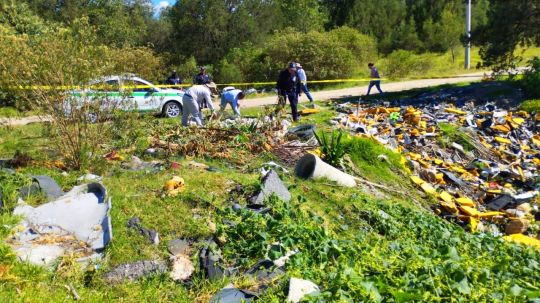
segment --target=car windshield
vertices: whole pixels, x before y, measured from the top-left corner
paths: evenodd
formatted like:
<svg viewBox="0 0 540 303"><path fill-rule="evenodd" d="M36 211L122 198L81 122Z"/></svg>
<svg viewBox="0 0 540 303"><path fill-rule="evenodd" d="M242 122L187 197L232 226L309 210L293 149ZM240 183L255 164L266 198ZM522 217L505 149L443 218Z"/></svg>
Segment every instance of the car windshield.
<svg viewBox="0 0 540 303"><path fill-rule="evenodd" d="M144 82L137 80L129 79L131 80L124 80L123 83L123 88L130 91L137 92L153 92L157 90L151 83L145 82Z"/></svg>
<svg viewBox="0 0 540 303"><path fill-rule="evenodd" d="M114 79L110 79L112 80L101 81L94 83L90 86L91 89L95 91L119 91L119 84L118 80Z"/></svg>

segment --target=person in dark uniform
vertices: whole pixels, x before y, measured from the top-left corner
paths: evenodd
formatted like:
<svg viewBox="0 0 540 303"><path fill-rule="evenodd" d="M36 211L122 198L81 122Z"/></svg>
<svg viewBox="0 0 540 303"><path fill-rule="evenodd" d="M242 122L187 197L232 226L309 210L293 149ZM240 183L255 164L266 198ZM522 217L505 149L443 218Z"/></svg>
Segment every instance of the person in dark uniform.
<svg viewBox="0 0 540 303"><path fill-rule="evenodd" d="M298 121L298 111L297 107L298 103L298 95L301 91L300 81L299 80L296 71L296 62L291 62L286 69L282 70L279 74L276 87L279 97L284 99L285 103L288 98L291 108L292 116L294 121Z"/></svg>
<svg viewBox="0 0 540 303"><path fill-rule="evenodd" d="M177 73L176 70L173 70L172 74L167 78L166 83L166 84L171 85L177 85L182 84L183 81L182 80Z"/></svg>
<svg viewBox="0 0 540 303"><path fill-rule="evenodd" d="M193 80L193 84L200 85L202 85L207 84L211 82L211 80L209 76L206 72L206 67L202 66L201 65L199 73L196 75L195 76Z"/></svg>

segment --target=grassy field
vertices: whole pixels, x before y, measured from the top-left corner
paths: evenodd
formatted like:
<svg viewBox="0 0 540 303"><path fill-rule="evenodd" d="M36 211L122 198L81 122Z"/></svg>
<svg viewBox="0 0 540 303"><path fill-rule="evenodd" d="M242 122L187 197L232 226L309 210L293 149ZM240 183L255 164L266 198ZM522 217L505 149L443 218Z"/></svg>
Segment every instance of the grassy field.
<svg viewBox="0 0 540 303"><path fill-rule="evenodd" d="M479 236L465 232L462 228L433 215L428 207L434 202L416 190L402 166L399 155L368 139L353 139L351 157L364 179L389 187L390 192L368 187L344 188L327 181L300 180L292 174L280 173L293 198L289 204L273 199L266 202L273 208L268 215L257 215L247 211L233 212L231 208L233 201L245 205L245 196L235 194L230 191L240 185L247 193L256 190L261 182L259 168L267 161L281 161L269 151L253 154L241 159L221 160L210 156L194 158L173 156L157 158L163 161L164 170L135 172L121 168L119 162L111 162L99 171L112 199L112 220L114 239L105 250L105 258L94 266L82 268L75 263L73 257L66 256L51 270L18 262L8 245L0 243L0 297L2 302L68 302L74 300L68 285L76 289L82 302L207 302L219 289L231 282L238 287L256 289L259 283L243 276L234 276L211 282L198 270L189 284L176 283L165 274L125 283L111 284L102 279L102 274L116 265L141 260L168 259L167 241L180 237L195 238L202 242L213 235L224 239L221 250L226 261L246 269L264 257L270 244L280 242L286 250L300 250L286 266L286 274L267 283L269 288L257 302L285 302L289 276L310 279L320 286L322 291L316 302L524 302L540 298L539 252L533 249L509 244L489 235ZM0 158L11 158L16 151L22 151L35 159L31 165L17 170L21 174L46 174L52 176L66 191L75 185L77 177L88 171L69 171L67 176L49 163L58 159L46 124L32 124L23 127L0 128ZM318 130L328 132L334 127L328 122L335 114L328 102L317 102L321 109L319 113L301 118L301 123L314 123ZM137 215L145 227L156 229L160 234L160 245L151 245L144 237L126 228L127 221ZM163 196L162 185L174 175L184 177L186 184L184 190L176 197ZM18 219L4 210L0 216L0 237L7 238ZM156 159L143 153L144 145L137 144L136 149L119 151L127 157L134 154L145 160ZM146 116L140 121L144 128L143 137L152 131L153 117ZM260 107L243 110L245 116L258 116L263 111ZM216 168L210 171L189 166L191 160ZM394 97L418 94L418 90L395 93ZM197 268L197 244L190 257ZM175 125L179 120L161 119L167 125ZM390 160L382 163L376 157L385 154ZM456 135L452 128L447 128L448 136ZM217 224L216 232L210 228L209 222ZM284 252L271 252L276 257Z"/></svg>

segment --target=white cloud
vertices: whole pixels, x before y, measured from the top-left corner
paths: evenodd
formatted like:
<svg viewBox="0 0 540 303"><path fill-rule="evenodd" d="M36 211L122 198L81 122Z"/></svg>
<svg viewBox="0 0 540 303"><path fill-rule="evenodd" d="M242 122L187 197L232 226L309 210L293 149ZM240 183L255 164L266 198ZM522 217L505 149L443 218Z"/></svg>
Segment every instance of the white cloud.
<svg viewBox="0 0 540 303"><path fill-rule="evenodd" d="M164 9L170 6L170 3L167 1L161 1L156 5L154 7L154 11L157 15L158 14Z"/></svg>

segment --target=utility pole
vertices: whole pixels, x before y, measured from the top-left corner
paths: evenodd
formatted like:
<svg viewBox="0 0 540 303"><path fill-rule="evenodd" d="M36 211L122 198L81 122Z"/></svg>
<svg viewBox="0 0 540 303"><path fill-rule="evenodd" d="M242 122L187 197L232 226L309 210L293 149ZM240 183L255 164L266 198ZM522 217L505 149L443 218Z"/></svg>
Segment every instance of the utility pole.
<svg viewBox="0 0 540 303"><path fill-rule="evenodd" d="M466 12L466 32L467 42L465 48L465 64L464 68L466 69L470 69L470 63L471 55L470 53L471 49L471 45L470 41L471 37L471 0L468 0L468 2Z"/></svg>

